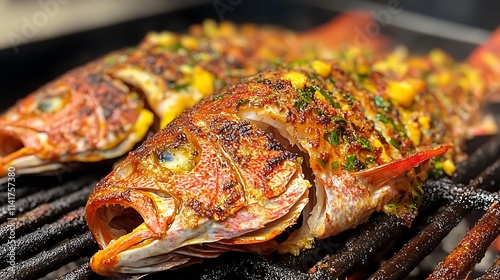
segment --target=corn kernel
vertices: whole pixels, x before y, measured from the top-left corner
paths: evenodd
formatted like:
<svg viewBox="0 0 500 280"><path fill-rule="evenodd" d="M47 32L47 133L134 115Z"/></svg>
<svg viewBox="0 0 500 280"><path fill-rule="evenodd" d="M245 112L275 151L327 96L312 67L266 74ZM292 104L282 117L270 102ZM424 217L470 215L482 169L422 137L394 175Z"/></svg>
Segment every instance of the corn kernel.
<svg viewBox="0 0 500 280"><path fill-rule="evenodd" d="M451 81L451 74L448 72L443 72L439 73L436 73L435 76L435 83L440 86L444 86L448 85Z"/></svg>
<svg viewBox="0 0 500 280"><path fill-rule="evenodd" d="M407 124L408 136L410 140L411 140L414 147L417 147L420 143L421 138L422 134L421 132L418 124L410 120Z"/></svg>
<svg viewBox="0 0 500 280"><path fill-rule="evenodd" d="M451 159L448 159L443 162L443 170L448 176L452 176L455 171L456 171L456 167L454 163Z"/></svg>
<svg viewBox="0 0 500 280"><path fill-rule="evenodd" d="M382 150L382 154L381 152L380 156L383 162L390 162L391 160L391 159L387 154L384 147L381 142L377 139L376 138L372 138L372 139L370 142L372 146L376 148L381 148Z"/></svg>
<svg viewBox="0 0 500 280"><path fill-rule="evenodd" d="M181 43L183 47L189 50L194 50L198 48L198 42L194 37L188 36L186 36L181 38Z"/></svg>
<svg viewBox="0 0 500 280"><path fill-rule="evenodd" d="M211 37L216 37L219 31L218 28L216 21L212 19L207 19L203 21L202 26L203 31L206 36Z"/></svg>
<svg viewBox="0 0 500 280"><path fill-rule="evenodd" d="M304 88L307 81L307 76L299 72L292 71L283 75L283 78L290 81L293 87L298 89L302 89Z"/></svg>
<svg viewBox="0 0 500 280"><path fill-rule="evenodd" d="M177 39L174 33L173 33L165 31L163 32L158 32L160 33L155 32L151 32L147 34L146 38L146 42L149 42L155 45L164 46L169 46L173 44Z"/></svg>
<svg viewBox="0 0 500 280"><path fill-rule="evenodd" d="M419 123L424 130L429 130L430 128L430 121L431 121L430 117L426 116L421 116L423 117L419 117L418 120Z"/></svg>
<svg viewBox="0 0 500 280"><path fill-rule="evenodd" d="M311 65L315 72L322 77L326 77L330 74L332 69L331 65L319 60L316 60L312 62L312 65Z"/></svg>
<svg viewBox="0 0 500 280"><path fill-rule="evenodd" d="M322 100L320 101L327 103L326 99L325 98L319 91L315 91L314 95L314 99L318 100Z"/></svg>
<svg viewBox="0 0 500 280"><path fill-rule="evenodd" d="M400 105L404 107L408 107L412 105L416 92L415 88L409 83L403 81L399 82L395 81L388 82L387 91L390 98L395 102Z"/></svg>
<svg viewBox="0 0 500 280"><path fill-rule="evenodd" d="M194 69L193 73L192 86L205 96L206 96L213 93L214 91L214 83L215 79L213 75L209 72L198 66L197 65Z"/></svg>
<svg viewBox="0 0 500 280"><path fill-rule="evenodd" d="M434 49L429 53L429 57L431 61L434 65L444 65L450 62L451 60L443 51L438 49Z"/></svg>

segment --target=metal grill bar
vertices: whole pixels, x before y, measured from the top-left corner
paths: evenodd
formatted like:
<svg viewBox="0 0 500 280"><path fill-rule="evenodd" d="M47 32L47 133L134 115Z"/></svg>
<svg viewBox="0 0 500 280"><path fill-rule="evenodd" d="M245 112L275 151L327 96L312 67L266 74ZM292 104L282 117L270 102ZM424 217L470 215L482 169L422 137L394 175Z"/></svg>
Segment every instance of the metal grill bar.
<svg viewBox="0 0 500 280"><path fill-rule="evenodd" d="M440 279L457 279L471 270L475 264L479 262L491 243L500 233L500 203L494 203L485 214L467 234L462 240L446 258L444 261L440 262L434 271L427 279L431 280Z"/></svg>
<svg viewBox="0 0 500 280"><path fill-rule="evenodd" d="M356 266L362 264L371 256L377 252L380 252L386 244L400 236L405 225L400 219L393 215L383 215L371 223L361 232L360 236L353 241L337 254L330 256L329 260L324 265L318 265L316 274L313 278L317 279L336 279L351 273Z"/></svg>
<svg viewBox="0 0 500 280"><path fill-rule="evenodd" d="M389 260L383 264L380 269L373 274L370 278L371 280L380 279L402 279L428 255L442 240L461 220L471 210L459 204L452 204L434 217L426 227L421 231L415 237L405 244L403 248Z"/></svg>
<svg viewBox="0 0 500 280"><path fill-rule="evenodd" d="M19 214L30 210L41 204L49 202L59 198L75 191L79 190L82 186L90 183L93 179L93 177L88 176L84 176L77 179L48 190L42 190L20 199L16 200L16 205L15 209L9 209L7 205L3 205L0 209L0 223L7 221L7 219Z"/></svg>
<svg viewBox="0 0 500 280"><path fill-rule="evenodd" d="M56 280L80 280L99 279L104 279L104 277L98 275L94 272L91 270L89 262L87 262L83 264L78 268L73 270L60 277L56 278Z"/></svg>
<svg viewBox="0 0 500 280"><path fill-rule="evenodd" d="M4 244L0 247L0 269L8 265L9 255L8 255L12 246L16 249L16 260L18 261L23 259L27 256L35 254L37 252L55 244L66 237L70 237L76 234L82 233L87 227L84 217L84 209L83 207L75 211L69 213L52 224L47 224L33 232L15 239L13 245L12 243Z"/></svg>
<svg viewBox="0 0 500 280"><path fill-rule="evenodd" d="M476 176L490 165L490 163L496 160L500 157L500 135L497 135L484 144L479 148L474 151L467 159L467 160L457 165L457 170L453 177L453 181L457 183L470 183L468 182L476 177Z"/></svg>
<svg viewBox="0 0 500 280"><path fill-rule="evenodd" d="M94 183L92 183L68 195L55 200L50 203L40 205L34 209L15 219L10 220L0 225L0 241L4 241L7 240L13 228L18 236L49 222L51 222L61 215L84 205L85 205L86 201L92 190Z"/></svg>
<svg viewBox="0 0 500 280"><path fill-rule="evenodd" d="M15 264L14 266L10 266L0 271L0 279L16 279L18 280L31 279L42 276L48 272L52 271L62 265L93 253L97 250L97 246L90 232L86 232L51 249L40 253L29 259Z"/></svg>
<svg viewBox="0 0 500 280"><path fill-rule="evenodd" d="M416 267L448 234L472 209L485 209L495 201L498 200L498 196L478 189L486 181L496 176L498 172L498 161L491 165L484 171L466 187L458 187L449 180L428 180L425 185L427 205L432 204L429 200L434 201L443 198L454 202L435 216L424 229L419 232L414 238L409 241L392 257L388 261L383 263L379 269L369 278L373 280L378 279L401 279L410 273L412 269Z"/></svg>
<svg viewBox="0 0 500 280"><path fill-rule="evenodd" d="M476 279L479 280L483 280L500 279L500 255L490 268L486 271L484 275Z"/></svg>

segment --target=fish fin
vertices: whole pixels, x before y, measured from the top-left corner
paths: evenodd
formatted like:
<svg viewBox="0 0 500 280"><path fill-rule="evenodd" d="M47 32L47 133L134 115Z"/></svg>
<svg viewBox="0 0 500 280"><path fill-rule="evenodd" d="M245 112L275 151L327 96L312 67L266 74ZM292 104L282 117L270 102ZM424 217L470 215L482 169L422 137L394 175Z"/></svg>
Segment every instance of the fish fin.
<svg viewBox="0 0 500 280"><path fill-rule="evenodd" d="M482 136L494 135L498 133L499 129L499 128L496 121L494 116L490 113L489 113L483 117L479 120L470 124L470 125L467 129L467 137L471 139L475 137Z"/></svg>
<svg viewBox="0 0 500 280"><path fill-rule="evenodd" d="M500 27L492 32L490 37L479 47L471 54L467 60L468 64L479 70L485 79L487 84L486 86L492 91L491 95L487 97L489 101L500 102Z"/></svg>
<svg viewBox="0 0 500 280"><path fill-rule="evenodd" d="M451 146L450 144L446 145L441 145L431 149L419 152L396 161L381 165L364 171L356 172L355 175L356 178L367 181L370 185L375 186L380 186L392 179L401 175L409 171L421 163L431 158L442 154L446 152Z"/></svg>
<svg viewBox="0 0 500 280"><path fill-rule="evenodd" d="M374 36L371 34L367 34L366 30L373 24L379 24L371 15L368 11L353 10L344 13L323 24L310 29L306 32L299 35L305 39L306 39L321 43L333 50L336 50L354 47L361 49L369 49L375 52L380 52L387 51L391 44L389 38L381 34Z"/></svg>

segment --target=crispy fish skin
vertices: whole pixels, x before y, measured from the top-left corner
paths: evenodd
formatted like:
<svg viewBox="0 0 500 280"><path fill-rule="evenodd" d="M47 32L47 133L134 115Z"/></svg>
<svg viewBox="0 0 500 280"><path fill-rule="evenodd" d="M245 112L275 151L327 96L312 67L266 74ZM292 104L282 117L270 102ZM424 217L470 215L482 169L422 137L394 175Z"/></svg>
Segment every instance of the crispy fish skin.
<svg viewBox="0 0 500 280"><path fill-rule="evenodd" d="M265 71L211 96L185 112L161 131L147 140L96 186L86 205L86 219L101 249L91 260L92 269L102 275L151 272L184 266L232 250L239 250L266 253L274 250L295 253L311 245L314 238L324 238L354 227L365 221L375 211L393 212L411 224L421 199L422 185L430 170L453 171L453 159L461 156L460 146L454 146L465 132L455 127L468 123L482 90L474 86L476 76L448 61L432 57L408 58L399 54L382 60L346 52L345 59L337 63L326 61L309 61ZM438 90L445 88L439 82L423 83L425 75L442 74L446 71L453 78L469 78L463 86L454 86L447 92ZM280 244L273 239L297 221L302 211L303 217L301 228L291 234L288 240ZM458 101L471 101L465 106L453 109L448 107L451 97ZM415 64L414 68L401 71L399 62ZM428 160L437 157L433 164Z"/></svg>

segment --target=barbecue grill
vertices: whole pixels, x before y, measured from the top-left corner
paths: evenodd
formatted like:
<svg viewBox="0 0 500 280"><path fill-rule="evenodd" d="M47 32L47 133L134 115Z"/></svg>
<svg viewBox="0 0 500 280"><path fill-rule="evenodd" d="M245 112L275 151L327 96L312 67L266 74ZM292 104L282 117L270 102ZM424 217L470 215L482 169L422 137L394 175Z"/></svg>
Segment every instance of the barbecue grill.
<svg viewBox="0 0 500 280"><path fill-rule="evenodd" d="M301 279L440 279L458 279L468 277L474 279L500 279L500 255L489 247L500 232L500 187L497 182L500 178L500 134L475 138L468 143L469 159L458 166L456 174L451 177L426 181L424 202L417 218L409 228L394 215L376 214L365 224L334 237L318 241L313 249L305 251L298 256L284 255L259 256L241 253L229 253L188 268L129 278L156 279ZM87 260L98 248L85 223L83 206L96 181L112 169L110 162L82 171L75 164L67 167L76 171L68 174L42 178L28 177L16 179L15 207L9 207L6 185L0 186L0 279L105 279L91 271ZM217 16L212 3L203 6L117 25L90 32L81 33L19 47L19 55L13 55L11 50L0 51L0 56L9 70L7 77L18 74L25 78L21 86L20 79L2 82L6 92L28 92L65 71L111 50L136 43L147 31L165 29L180 31L191 23ZM279 24L296 29L304 29L335 16L336 11L320 9L309 4L274 2L266 7L262 0L252 4L243 2L240 8L236 8L226 17L239 22L262 22ZM388 25L382 32L405 43L420 42L409 46L411 51L422 52L436 46L442 47L458 58L464 58L476 45L472 42L463 42ZM486 109L495 116L498 124L500 119L500 104L489 104ZM5 99L3 106L11 105L19 96L1 97ZM59 55L53 65L48 63L47 52ZM119 39L110 41L110 34L123 34L126 29L130 36L114 37ZM40 77L45 63L50 70ZM91 40L97 48L89 49L87 45ZM40 69L25 67L30 63L36 64ZM474 268L486 256L486 264ZM273 15L283 9L279 19ZM447 245L453 247L449 253L444 249ZM11 218L12 212L17 218ZM456 237L457 228L460 236Z"/></svg>

